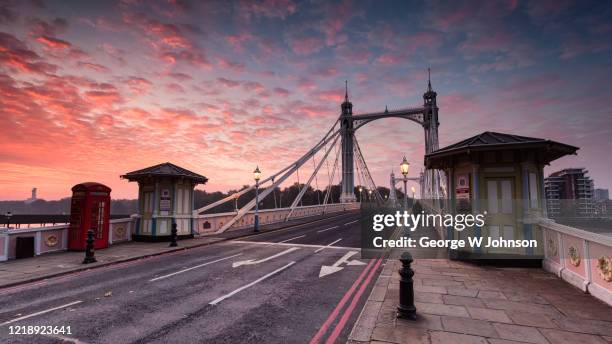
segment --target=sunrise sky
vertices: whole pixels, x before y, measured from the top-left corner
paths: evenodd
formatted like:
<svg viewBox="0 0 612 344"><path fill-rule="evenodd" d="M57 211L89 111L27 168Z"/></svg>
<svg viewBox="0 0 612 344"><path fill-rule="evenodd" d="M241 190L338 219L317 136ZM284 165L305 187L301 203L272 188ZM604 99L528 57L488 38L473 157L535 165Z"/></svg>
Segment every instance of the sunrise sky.
<svg viewBox="0 0 612 344"><path fill-rule="evenodd" d="M344 80L348 80L350 97L356 113L421 105L429 65L432 69L432 82L440 109L440 143L441 147L487 130L546 138L581 147L578 156L562 158L546 169L547 173L563 167L587 167L597 187L612 188L612 3L605 1L478 1L422 2L344 1L340 2L276 0L234 2L168 1L0 1L0 199L26 199L32 187L38 187L40 198L53 199L69 196L73 184L93 180L111 186L113 198L137 198L137 186L118 177L126 172L169 161L209 177L205 190L226 191L251 182L252 171L258 163L265 176L288 164L315 144L338 117L344 92ZM411 121L393 119L371 122L356 134L376 183L388 187L388 176L406 154L416 176L423 164L423 129Z"/></svg>

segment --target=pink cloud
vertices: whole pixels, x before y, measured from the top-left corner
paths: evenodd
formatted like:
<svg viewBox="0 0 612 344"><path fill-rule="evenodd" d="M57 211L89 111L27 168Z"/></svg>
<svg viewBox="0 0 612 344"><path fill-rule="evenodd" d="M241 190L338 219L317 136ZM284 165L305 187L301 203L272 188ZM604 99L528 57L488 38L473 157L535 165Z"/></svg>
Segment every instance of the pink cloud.
<svg viewBox="0 0 612 344"><path fill-rule="evenodd" d="M21 41L9 34L0 32L0 62L7 67L14 70L28 73L43 74L53 73L58 69L57 66L44 62L38 54L31 50Z"/></svg>
<svg viewBox="0 0 612 344"><path fill-rule="evenodd" d="M311 37L292 38L289 43L291 47L293 52L300 55L309 55L317 52L324 48L324 41L320 38L318 38L313 36L309 36Z"/></svg>
<svg viewBox="0 0 612 344"><path fill-rule="evenodd" d="M71 45L69 42L55 38L47 36L41 36L37 38L37 41L42 44L49 48L58 49L66 49L71 47Z"/></svg>
<svg viewBox="0 0 612 344"><path fill-rule="evenodd" d="M405 57L395 54L383 54L378 57L377 60L380 64L387 65L394 65L400 63L405 60Z"/></svg>
<svg viewBox="0 0 612 344"><path fill-rule="evenodd" d="M240 85L240 82L238 81L233 80L221 77L219 78L217 78L217 82L223 85L223 86L232 88L236 87Z"/></svg>
<svg viewBox="0 0 612 344"><path fill-rule="evenodd" d="M292 0L264 0L259 2L249 1L241 1L238 7L243 16L248 17L256 17L279 18L284 19L288 16L296 12L297 6Z"/></svg>
<svg viewBox="0 0 612 344"><path fill-rule="evenodd" d="M243 72L245 68L244 64L235 62L224 58L219 58L218 61L218 65L222 68L231 70L237 72Z"/></svg>
<svg viewBox="0 0 612 344"><path fill-rule="evenodd" d="M132 76L128 78L125 82L126 84L132 92L138 95L141 95L147 93L150 89L152 85L152 83L148 80L144 78Z"/></svg>
<svg viewBox="0 0 612 344"><path fill-rule="evenodd" d="M276 95L282 97L287 97L290 95L290 91L284 88L276 87L273 90L275 94Z"/></svg>
<svg viewBox="0 0 612 344"><path fill-rule="evenodd" d="M94 63L80 61L76 64L80 67L85 68L101 73L105 73L109 71L110 70L106 67L102 65Z"/></svg>

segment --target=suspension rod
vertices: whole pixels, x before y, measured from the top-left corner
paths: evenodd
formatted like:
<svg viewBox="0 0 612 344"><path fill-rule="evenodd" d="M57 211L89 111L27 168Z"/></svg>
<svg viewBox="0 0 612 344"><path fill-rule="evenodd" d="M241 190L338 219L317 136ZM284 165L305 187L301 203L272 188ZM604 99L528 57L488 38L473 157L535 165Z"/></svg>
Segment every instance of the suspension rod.
<svg viewBox="0 0 612 344"><path fill-rule="evenodd" d="M310 186L313 180L316 176L320 168L323 164L325 160L328 156L340 136L339 134L332 143L329 149L327 149L324 156L321 160L317 165L315 169L305 185L303 186L298 195L291 205L290 210L285 220L286 222L293 213L297 205L300 201L307 190Z"/></svg>
<svg viewBox="0 0 612 344"><path fill-rule="evenodd" d="M332 171L331 177L329 179L328 189L324 200L324 207L323 211L325 211L328 200L331 193L331 191L333 184L333 180L335 176L335 173L337 169L339 158L341 150L340 149L336 149L336 156Z"/></svg>

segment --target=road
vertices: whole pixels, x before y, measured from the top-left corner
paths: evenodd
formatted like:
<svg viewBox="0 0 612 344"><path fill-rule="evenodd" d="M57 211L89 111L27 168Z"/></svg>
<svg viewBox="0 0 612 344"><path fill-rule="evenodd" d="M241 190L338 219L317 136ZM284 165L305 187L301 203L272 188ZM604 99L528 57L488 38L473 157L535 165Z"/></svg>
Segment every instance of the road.
<svg viewBox="0 0 612 344"><path fill-rule="evenodd" d="M0 291L0 342L5 343L257 343L344 343L384 263L381 259L361 260L359 252L359 213L352 212L321 220L317 222L249 237L64 276L49 280L42 286L35 283ZM20 335L10 334L11 326L29 326L70 326L71 334Z"/></svg>

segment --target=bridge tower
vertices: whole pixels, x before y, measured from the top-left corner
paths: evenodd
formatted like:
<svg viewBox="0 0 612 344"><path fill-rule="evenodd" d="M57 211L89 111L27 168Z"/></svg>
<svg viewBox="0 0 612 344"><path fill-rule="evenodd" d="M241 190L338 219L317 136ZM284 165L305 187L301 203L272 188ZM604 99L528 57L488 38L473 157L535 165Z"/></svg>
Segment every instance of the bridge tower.
<svg viewBox="0 0 612 344"><path fill-rule="evenodd" d="M436 103L437 94L431 87L430 68L428 68L428 87L423 96L424 102L423 121L422 125L424 129L425 143L425 155L439 149L438 132L439 123L437 101ZM422 186L426 189L421 191L424 197L429 198L439 198L443 193L440 182L442 178L438 170L429 169L424 171L423 182Z"/></svg>
<svg viewBox="0 0 612 344"><path fill-rule="evenodd" d="M348 98L348 87L346 90L344 102L341 104L340 131L342 146L342 190L340 202L356 202L354 191L354 132L364 125L374 120L392 117L396 117L408 119L420 124L424 130L425 154L429 154L439 149L438 132L439 122L437 100L437 94L431 87L430 69L428 69L428 82L427 89L423 96L424 102L422 106L391 111L385 108L385 112L378 112L353 115L352 104ZM442 170L428 169L423 172L421 180L421 199L438 199L444 197L445 192L443 184L445 178Z"/></svg>
<svg viewBox="0 0 612 344"><path fill-rule="evenodd" d="M356 197L354 191L354 171L353 148L354 128L352 114L352 104L349 100L348 95L348 84L346 80L345 85L345 99L341 106L341 113L340 120L341 124L340 128L342 155L342 189L340 198L340 202L356 202Z"/></svg>

